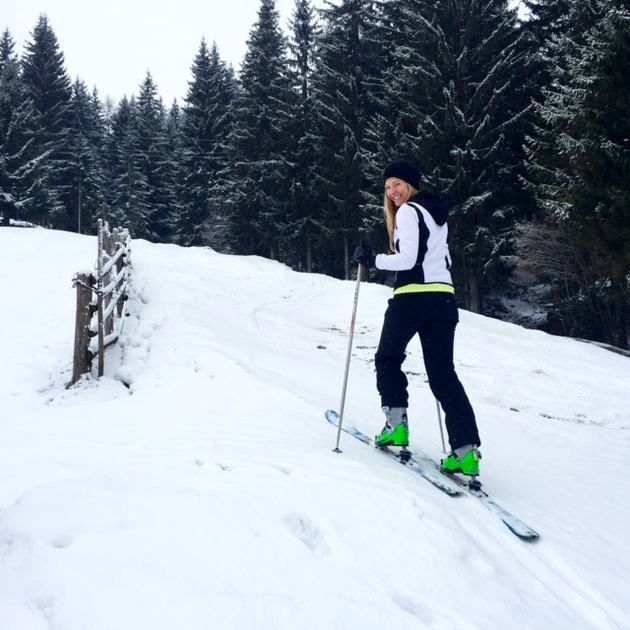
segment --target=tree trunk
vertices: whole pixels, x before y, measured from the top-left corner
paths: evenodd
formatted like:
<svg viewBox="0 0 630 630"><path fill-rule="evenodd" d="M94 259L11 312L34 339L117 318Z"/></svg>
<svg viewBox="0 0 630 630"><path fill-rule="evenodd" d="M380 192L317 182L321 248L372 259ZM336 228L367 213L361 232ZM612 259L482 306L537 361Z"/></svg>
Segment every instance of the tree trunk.
<svg viewBox="0 0 630 630"><path fill-rule="evenodd" d="M349 239L347 233L344 236L344 276L346 280L350 279L349 243Z"/></svg>
<svg viewBox="0 0 630 630"><path fill-rule="evenodd" d="M627 306L624 300L620 300L614 305L615 321L615 337L614 341L616 346L623 349L629 349L628 338L628 311Z"/></svg>
<svg viewBox="0 0 630 630"><path fill-rule="evenodd" d="M467 269L465 282L466 284L466 299L467 307L471 312L481 314L482 312L482 307L481 284L480 275L475 269Z"/></svg>
<svg viewBox="0 0 630 630"><path fill-rule="evenodd" d="M612 315L611 328L613 344L622 349L628 349L628 300L624 289L627 270L626 269L622 258L614 266L612 272L612 284L611 301Z"/></svg>
<svg viewBox="0 0 630 630"><path fill-rule="evenodd" d="M313 270L313 251L312 242L310 234L306 234L306 271L311 274Z"/></svg>
<svg viewBox="0 0 630 630"><path fill-rule="evenodd" d="M464 284L464 307L471 312L481 313L481 300L480 275L473 267L469 266L466 256L462 254L460 258L461 263L462 276Z"/></svg>

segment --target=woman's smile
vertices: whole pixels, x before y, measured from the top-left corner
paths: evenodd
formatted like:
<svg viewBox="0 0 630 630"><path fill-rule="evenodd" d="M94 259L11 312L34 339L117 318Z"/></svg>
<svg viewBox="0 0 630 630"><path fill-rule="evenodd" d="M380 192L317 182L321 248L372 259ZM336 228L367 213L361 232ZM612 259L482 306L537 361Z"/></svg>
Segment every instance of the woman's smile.
<svg viewBox="0 0 630 630"><path fill-rule="evenodd" d="M389 199L398 207L407 201L409 197L409 185L402 180L393 177L387 179L385 183L385 190Z"/></svg>

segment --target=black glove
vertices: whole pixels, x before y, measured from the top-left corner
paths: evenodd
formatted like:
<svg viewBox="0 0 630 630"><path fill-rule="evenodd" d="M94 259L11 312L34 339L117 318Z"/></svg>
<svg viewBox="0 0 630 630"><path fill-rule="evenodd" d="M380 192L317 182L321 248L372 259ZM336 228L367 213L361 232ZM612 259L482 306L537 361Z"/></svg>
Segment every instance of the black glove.
<svg viewBox="0 0 630 630"><path fill-rule="evenodd" d="M372 249L368 242L364 240L355 250L353 259L355 263L360 264L364 266L368 269L375 267L375 256L372 251Z"/></svg>

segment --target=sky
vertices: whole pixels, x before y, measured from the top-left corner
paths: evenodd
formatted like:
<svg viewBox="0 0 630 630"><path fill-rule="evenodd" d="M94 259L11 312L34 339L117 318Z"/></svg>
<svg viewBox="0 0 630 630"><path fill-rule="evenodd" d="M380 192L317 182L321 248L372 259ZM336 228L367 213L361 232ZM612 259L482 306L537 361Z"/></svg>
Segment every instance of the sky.
<svg viewBox="0 0 630 630"><path fill-rule="evenodd" d="M109 0L99 3L88 0L1 0L0 5L0 30L9 29L21 54L41 13L46 14L57 37L66 62L66 68L71 79L81 78L90 88L97 87L102 99L109 97L115 102L125 96L136 95L148 69L152 75L165 104L170 105L175 98L181 103L186 94L191 76L191 66L203 36L210 45L214 40L223 59L238 69L245 53L249 33L257 18L260 0L179 0L167 2L154 2L150 0ZM294 0L275 0L285 32L294 7ZM323 6L324 0L312 0L313 7Z"/></svg>
<svg viewBox="0 0 630 630"><path fill-rule="evenodd" d="M167 106L176 98L181 102L186 93L191 75L190 68L203 36L210 45L215 40L222 58L238 69L244 55L249 32L257 17L260 0L179 0L167 2L154 2L150 0L109 0L97 3L89 0L1 0L0 5L0 30L9 29L20 53L28 40L40 14L45 12L58 39L66 61L66 68L72 80L79 77L91 88L96 86L104 100L109 95L115 102L125 95L135 95L148 69L151 73ZM294 0L275 0L284 29L293 12Z"/></svg>

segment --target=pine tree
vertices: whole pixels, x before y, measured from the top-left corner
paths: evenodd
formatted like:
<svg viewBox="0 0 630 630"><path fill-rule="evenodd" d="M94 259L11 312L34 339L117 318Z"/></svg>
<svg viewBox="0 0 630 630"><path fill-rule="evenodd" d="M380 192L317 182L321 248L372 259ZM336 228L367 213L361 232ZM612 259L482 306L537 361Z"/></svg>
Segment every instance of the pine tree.
<svg viewBox="0 0 630 630"><path fill-rule="evenodd" d="M413 121L406 121L409 130L402 125L401 104L408 106L406 98L422 98L411 93L401 81L397 80L398 68L402 60L404 65L409 65L407 58L413 51L413 46L404 39L411 33L416 37L414 25L416 4L394 0L384 4L382 17L376 27L374 36L380 48L382 66L387 69L377 80L376 89L372 89L375 106L366 128L363 155L363 169L365 180L364 195L365 199L361 222L366 236L380 252L389 249L389 239L383 228L383 205L384 191L381 177L384 166L392 160L402 158L414 160L414 147L405 132L417 128Z"/></svg>
<svg viewBox="0 0 630 630"><path fill-rule="evenodd" d="M90 94L85 83L77 79L72 87L72 120L64 155L64 179L66 183L61 189L65 206L69 217L68 227L80 232L89 233L93 230L96 217L103 212L105 177L103 167L101 149L104 138L104 131L97 95Z"/></svg>
<svg viewBox="0 0 630 630"><path fill-rule="evenodd" d="M33 103L34 115L28 119L28 135L31 140L29 150L30 186L23 204L29 218L50 220L55 227L71 228L73 220L63 202L63 187L67 185L66 170L69 157L66 152L71 116L71 85L64 66L64 58L55 35L45 15L41 15L36 25L22 61L22 77L26 97Z"/></svg>
<svg viewBox="0 0 630 630"><path fill-rule="evenodd" d="M553 60L553 42L566 31L568 18L571 6L571 0L522 0L530 15L524 25L524 29L535 42L537 54L541 52L541 56L547 64L551 64Z"/></svg>
<svg viewBox="0 0 630 630"><path fill-rule="evenodd" d="M527 109L527 99L520 82L526 59L525 50L519 38L516 13L508 7L507 0L454 0L439 2L424 0L394 0L389 4L386 19L390 32L392 64L385 86L385 115L378 119L370 137L383 136L375 155L386 157L410 157L418 163L427 181L448 198L452 205L449 223L451 252L454 258L457 284L463 285L466 308L481 313L489 271L506 245L505 230L513 223L518 210L515 200L519 186L517 177L524 131L522 121Z"/></svg>
<svg viewBox="0 0 630 630"><path fill-rule="evenodd" d="M552 332L568 335L591 337L596 334L594 328L581 328L585 319L593 319L592 312L598 309L589 288L593 282L592 265L583 266L583 256L578 253L579 242L566 225L556 221L555 212L543 191L556 186L567 159L557 151L556 138L560 122L548 120L545 114L548 92L554 82L567 74L567 51L574 45L584 45L586 33L595 16L593 0L578 3L571 0L540 0L532 8L532 23L527 25L528 41L534 45L531 52L539 71L533 79L533 105L529 130L526 138L525 155L526 172L523 178L526 187L535 203L536 213L532 219L519 226L519 265L527 271L533 271L535 279L542 282L541 287L535 294L537 300L545 305L546 319L545 328ZM549 235L542 252L528 245L528 241L534 240L542 229ZM541 272L543 259L549 267L548 272ZM566 261L561 272L556 260Z"/></svg>
<svg viewBox="0 0 630 630"><path fill-rule="evenodd" d="M627 208L630 201L630 99L627 93L627 68L630 61L630 8L621 0L596 0L586 7L584 3L576 3L571 10L571 28L558 45L559 54L551 85L544 91L545 101L539 111L545 125L542 143L532 142L531 164L539 203L551 218L577 238L581 246L582 255L598 273L591 281L591 287L581 287L583 301L588 295L608 306L600 316L604 338L622 347L628 347L628 277L630 273L630 220ZM592 27L580 29L588 21Z"/></svg>
<svg viewBox="0 0 630 630"><path fill-rule="evenodd" d="M311 272L314 266L313 255L314 241L321 232L320 208L314 197L311 174L311 167L315 160L315 149L312 134L314 123L312 88L313 65L315 41L318 33L314 11L309 0L296 0L292 20L290 24L291 34L289 45L289 60L292 73L291 79L297 96L297 109L298 115L294 116L291 131L290 167L289 174L291 182L290 203L286 220L286 236L289 259L295 267Z"/></svg>
<svg viewBox="0 0 630 630"><path fill-rule="evenodd" d="M273 258L279 258L279 247L284 235L284 226L289 198L287 130L290 124L295 96L291 91L287 74L286 43L279 26L279 17L274 0L261 0L257 21L251 30L240 75L240 85L233 102L233 125L230 133L227 152L228 166L221 174L219 185L213 189L213 206L228 210L230 217L230 241L236 253L265 255Z"/></svg>
<svg viewBox="0 0 630 630"><path fill-rule="evenodd" d="M148 186L148 201L150 209L148 220L149 239L156 242L165 242L169 240L171 227L170 222L174 182L165 148L166 144L165 129L165 111L151 74L148 72L140 87L140 91L137 101L137 114L135 118L137 139L137 151L142 157L141 164Z"/></svg>
<svg viewBox="0 0 630 630"><path fill-rule="evenodd" d="M347 278L350 274L350 244L358 242L362 227L363 191L369 184L364 177L364 151L366 127L376 110L374 89L383 70L382 51L377 35L379 17L375 2L370 0L342 0L339 6L330 5L323 13L323 31L317 47L316 69L313 81L316 119L313 132L317 158L313 169L315 200L322 207L322 221L326 226L330 250L327 254L328 265L325 270Z"/></svg>
<svg viewBox="0 0 630 630"><path fill-rule="evenodd" d="M171 242L177 241L178 229L183 213L183 188L182 184L183 176L183 150L182 117L181 109L175 99L166 117L165 126L165 150L167 157L167 169L171 188L170 193L168 226Z"/></svg>
<svg viewBox="0 0 630 630"><path fill-rule="evenodd" d="M553 183L554 179L553 171L556 163L561 166L564 160L558 156L555 146L555 129L545 121L543 113L548 92L553 82L567 74L567 53L573 45L584 46L585 36L596 14L595 0L585 0L579 3L572 0L531 0L529 5L532 12L532 22L525 27L530 41L534 47L530 49L536 60L539 73L534 77L535 85L533 95L534 105L526 149L527 179L530 184L528 188L536 197L538 187L548 182Z"/></svg>
<svg viewBox="0 0 630 630"><path fill-rule="evenodd" d="M20 171L28 146L25 134L26 121L32 112L30 102L25 98L20 76L19 62L16 54L14 41L7 28L0 39L0 214L6 224L18 217L20 203L26 184L21 180Z"/></svg>
<svg viewBox="0 0 630 630"><path fill-rule="evenodd" d="M98 90L95 86L92 90L90 97L92 117L95 122L95 131L93 139L94 151L97 157L100 167L100 188L99 203L94 207L93 219L105 218L109 215L110 209L108 203L108 189L109 175L107 171L107 141L111 128L110 124L113 111L113 102L109 96L104 103L101 99Z"/></svg>
<svg viewBox="0 0 630 630"><path fill-rule="evenodd" d="M210 198L210 189L216 181L218 172L225 167L225 147L231 124L229 109L234 94L234 82L232 76L222 60L215 44L210 51L203 39L192 66L193 77L185 100L182 119L182 169L184 180L182 191L182 212L178 226L177 241L184 245L200 245L207 244L220 247L222 239L222 210L220 206L214 208L211 215Z"/></svg>
<svg viewBox="0 0 630 630"><path fill-rule="evenodd" d="M111 122L111 129L106 145L107 163L110 177L108 199L112 222L128 228L133 238L149 238L151 234L150 225L151 207L149 197L149 186L145 170L146 155L141 151L138 135L137 106L135 98L128 99L124 97L114 112Z"/></svg>

